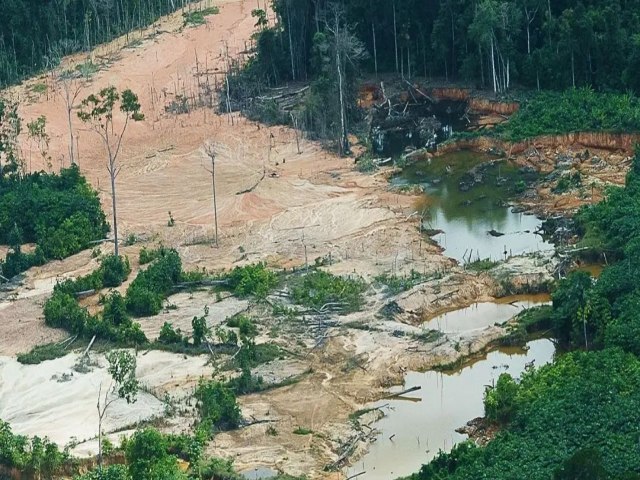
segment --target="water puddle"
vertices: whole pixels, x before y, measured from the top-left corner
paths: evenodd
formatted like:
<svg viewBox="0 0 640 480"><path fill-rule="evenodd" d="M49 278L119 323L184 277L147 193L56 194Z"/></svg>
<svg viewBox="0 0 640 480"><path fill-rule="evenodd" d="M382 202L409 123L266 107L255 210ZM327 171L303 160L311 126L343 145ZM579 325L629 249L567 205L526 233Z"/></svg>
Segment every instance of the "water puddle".
<svg viewBox="0 0 640 480"><path fill-rule="evenodd" d="M257 467L251 470L247 470L240 472L243 477L250 480L257 480L271 478L275 477L279 474L276 471L267 467Z"/></svg>
<svg viewBox="0 0 640 480"><path fill-rule="evenodd" d="M536 179L536 173L523 170L503 160L498 160L487 155L466 151L461 151L410 165L391 182L398 186L418 184L424 188L425 195L416 207L423 220L425 230L442 231L432 236L445 250L446 255L463 263L464 258L502 260L507 255L517 255L538 251L552 250L553 246L536 233L543 221L534 216L518 213L507 204L508 200L524 189L526 182Z"/></svg>
<svg viewBox="0 0 640 480"><path fill-rule="evenodd" d="M597 264L587 263L589 264L584 264L576 268L575 271L582 271L590 274L593 277L598 279L605 267L603 264Z"/></svg>
<svg viewBox="0 0 640 480"><path fill-rule="evenodd" d="M476 330L503 323L509 320L523 309L550 303L550 296L546 294L538 295L521 295L505 297L494 302L475 303L469 307L442 314L426 322L422 325L427 328L440 331L444 333L461 333Z"/></svg>
<svg viewBox="0 0 640 480"><path fill-rule="evenodd" d="M347 476L367 472L357 477L361 480L389 480L417 472L424 463L428 463L441 450L450 450L453 445L466 439L465 435L456 433L455 429L472 419L483 415L483 396L486 385L492 385L503 371L518 377L525 369L526 364L533 361L538 366L551 362L554 354L554 344L548 339L539 339L528 342L525 348L506 348L491 352L483 359L475 361L452 373L445 373L430 371L424 373L410 372L405 376L405 387L422 386L421 390L409 394L412 398L382 400L371 406L389 405L383 409L386 416L374 425L381 432L364 457L348 469Z"/></svg>

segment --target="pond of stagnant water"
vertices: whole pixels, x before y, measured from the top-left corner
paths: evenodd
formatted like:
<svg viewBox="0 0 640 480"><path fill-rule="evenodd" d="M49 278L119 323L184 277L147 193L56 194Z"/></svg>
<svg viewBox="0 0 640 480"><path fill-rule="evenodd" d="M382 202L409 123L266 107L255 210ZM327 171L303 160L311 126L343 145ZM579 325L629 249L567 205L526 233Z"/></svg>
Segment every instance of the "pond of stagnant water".
<svg viewBox="0 0 640 480"><path fill-rule="evenodd" d="M399 186L420 185L426 193L416 206L416 212L422 216L425 230L438 230L443 232L432 236L444 249L444 254L459 261L482 259L503 260L506 254L513 255L553 249L553 245L543 240L541 236L535 233L541 225L542 220L533 215L518 213L508 203L526 183L535 179L536 174L519 168L504 160L496 161L495 157L468 151L461 151L418 162L407 167L398 175L392 179L392 184ZM478 183L470 182L468 172L475 168L482 179ZM490 231L504 235L491 236Z"/></svg>
<svg viewBox="0 0 640 480"><path fill-rule="evenodd" d="M462 333L485 328L492 325L505 323L524 309L550 303L550 296L546 294L534 294L532 295L517 295L501 298L492 302L480 302L467 307L442 314L424 323L423 326L432 330L436 330L446 333Z"/></svg>
<svg viewBox="0 0 640 480"><path fill-rule="evenodd" d="M483 397L486 386L493 385L501 373L506 372L516 377L522 374L527 364L533 361L536 367L552 361L556 349L550 339L539 339L528 342L524 348L501 348L487 354L485 358L471 361L456 371L444 373L433 371L408 373L405 378L405 385L394 390L417 386L422 388L402 398L381 400L369 407L381 407L386 416L373 425L380 433L365 455L347 470L347 477L365 472L356 478L362 480L390 480L417 472L424 463L428 463L441 450L449 451L456 443L466 440L467 436L454 431L470 420L484 414Z"/></svg>

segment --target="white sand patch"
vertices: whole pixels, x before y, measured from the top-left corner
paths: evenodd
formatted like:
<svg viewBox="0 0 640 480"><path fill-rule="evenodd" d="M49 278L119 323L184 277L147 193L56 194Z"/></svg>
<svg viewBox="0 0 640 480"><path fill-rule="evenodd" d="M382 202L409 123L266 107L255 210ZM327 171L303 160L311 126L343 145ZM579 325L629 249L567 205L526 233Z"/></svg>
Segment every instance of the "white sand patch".
<svg viewBox="0 0 640 480"><path fill-rule="evenodd" d="M78 373L72 369L80 355L72 354L36 365L21 365L15 359L0 356L0 418L9 422L15 433L30 435L46 436L62 446L74 439L82 441L96 436L98 429L97 398L101 383L103 391L112 383L106 368L107 363L103 355L95 355L91 358L100 365L88 373ZM211 368L206 365L207 356L189 357L163 352L155 351L138 355L137 375L140 382L160 397L166 392L173 397L184 397L190 393L200 377L210 375ZM122 429L135 423L163 415L165 406L161 400L150 394L140 391L136 403L128 404L123 400L118 399L109 407L104 423L105 432ZM66 381L61 381L64 374Z"/></svg>

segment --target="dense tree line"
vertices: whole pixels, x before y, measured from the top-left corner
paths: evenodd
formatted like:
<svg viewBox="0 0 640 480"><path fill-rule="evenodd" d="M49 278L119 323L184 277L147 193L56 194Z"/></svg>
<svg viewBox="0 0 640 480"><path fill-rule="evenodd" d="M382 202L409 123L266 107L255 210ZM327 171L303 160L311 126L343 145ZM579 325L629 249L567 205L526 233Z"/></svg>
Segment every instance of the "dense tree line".
<svg viewBox="0 0 640 480"><path fill-rule="evenodd" d="M150 24L160 16L188 6L193 0L51 0L36 2L29 0L3 0L1 7L2 19L0 23L0 87L19 81L25 77L43 69L55 66L64 55L91 48L96 45Z"/></svg>
<svg viewBox="0 0 640 480"><path fill-rule="evenodd" d="M320 33L326 32L325 18L334 4L344 7L346 21L369 54L365 66L371 71L400 73L407 77L424 76L473 81L476 85L500 92L507 90L515 82L526 86L547 89L560 89L573 86L591 86L597 89L632 89L640 92L640 0L585 0L581 1L513 0L357 0L344 1L316 0L273 0L277 21L276 27L263 30L259 42L259 53L269 51L260 61L264 79L270 83L286 80L306 80L315 75L314 58Z"/></svg>

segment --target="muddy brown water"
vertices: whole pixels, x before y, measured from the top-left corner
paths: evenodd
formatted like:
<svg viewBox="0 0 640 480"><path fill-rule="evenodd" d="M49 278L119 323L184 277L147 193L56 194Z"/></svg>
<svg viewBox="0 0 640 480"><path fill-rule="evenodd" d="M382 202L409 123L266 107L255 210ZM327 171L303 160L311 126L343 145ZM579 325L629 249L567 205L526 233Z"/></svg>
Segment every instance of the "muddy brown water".
<svg viewBox="0 0 640 480"><path fill-rule="evenodd" d="M509 162L486 155L468 151L460 151L409 165L397 176L392 179L392 184L399 187L413 185L421 186L425 195L416 205L416 211L423 219L424 229L443 231L433 237L444 249L444 254L463 263L464 258L502 260L508 255L516 255L553 249L553 245L545 241L536 233L543 221L535 216L517 212L507 202L517 196L526 185L536 179L537 174L520 169ZM476 167L480 173L483 180L470 186L468 172ZM500 236L490 236L489 231L497 232ZM461 189L461 183L467 185Z"/></svg>
<svg viewBox="0 0 640 480"><path fill-rule="evenodd" d="M461 333L481 329L489 326L506 322L524 309L540 305L549 304L551 300L549 294L538 294L534 295L520 295L505 297L493 302L476 303L466 308L460 309L442 314L424 323L423 326L429 329L440 331L444 333Z"/></svg>
<svg viewBox="0 0 640 480"><path fill-rule="evenodd" d="M553 361L555 347L551 340L542 338L528 342L524 348L502 348L487 354L485 358L473 361L457 371L445 373L432 371L421 373L412 371L406 375L404 387L397 387L397 391L418 385L423 388L402 399L386 399L375 403L370 407L381 407L386 416L373 425L380 433L365 456L348 469L347 476L367 472L357 477L362 480L388 480L416 473L424 463L428 463L440 450L449 451L455 444L465 440L467 436L454 431L471 419L483 415L483 396L486 386L494 384L501 373L506 372L514 376L520 376L528 363L533 361L537 367Z"/></svg>

